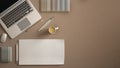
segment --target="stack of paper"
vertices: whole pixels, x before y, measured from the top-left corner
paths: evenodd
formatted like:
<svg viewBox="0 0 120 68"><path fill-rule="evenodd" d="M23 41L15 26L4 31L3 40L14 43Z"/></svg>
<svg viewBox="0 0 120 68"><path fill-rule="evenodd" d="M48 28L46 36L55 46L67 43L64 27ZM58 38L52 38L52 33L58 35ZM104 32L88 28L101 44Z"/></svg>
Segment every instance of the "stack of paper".
<svg viewBox="0 0 120 68"><path fill-rule="evenodd" d="M40 3L41 11L46 12L69 12L70 10L70 0L40 0Z"/></svg>
<svg viewBox="0 0 120 68"><path fill-rule="evenodd" d="M64 40L60 39L23 39L19 40L19 47L18 51L19 49L18 53L19 51L19 65L63 65L64 63Z"/></svg>

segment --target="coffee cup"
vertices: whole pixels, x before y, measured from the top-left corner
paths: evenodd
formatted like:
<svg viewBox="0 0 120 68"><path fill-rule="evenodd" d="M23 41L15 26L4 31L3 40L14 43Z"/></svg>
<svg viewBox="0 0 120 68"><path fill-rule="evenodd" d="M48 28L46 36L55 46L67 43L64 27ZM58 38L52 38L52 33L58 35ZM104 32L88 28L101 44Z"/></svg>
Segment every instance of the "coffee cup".
<svg viewBox="0 0 120 68"><path fill-rule="evenodd" d="M50 34L55 34L56 32L59 28L58 26L50 26L48 30Z"/></svg>

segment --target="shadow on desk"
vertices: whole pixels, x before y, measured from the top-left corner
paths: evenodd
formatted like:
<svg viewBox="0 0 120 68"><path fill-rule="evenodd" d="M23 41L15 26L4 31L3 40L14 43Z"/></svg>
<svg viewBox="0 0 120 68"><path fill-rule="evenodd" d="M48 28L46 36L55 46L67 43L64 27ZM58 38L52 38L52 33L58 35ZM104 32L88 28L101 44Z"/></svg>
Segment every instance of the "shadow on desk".
<svg viewBox="0 0 120 68"><path fill-rule="evenodd" d="M50 35L48 31L48 29L43 29L45 30L42 30L38 33L39 37L45 37Z"/></svg>

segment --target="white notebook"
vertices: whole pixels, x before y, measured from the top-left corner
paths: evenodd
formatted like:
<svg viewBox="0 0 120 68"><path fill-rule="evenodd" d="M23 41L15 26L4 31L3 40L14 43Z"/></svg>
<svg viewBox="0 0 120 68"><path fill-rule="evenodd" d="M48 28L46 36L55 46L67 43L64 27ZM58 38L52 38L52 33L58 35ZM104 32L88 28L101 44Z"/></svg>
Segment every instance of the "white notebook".
<svg viewBox="0 0 120 68"><path fill-rule="evenodd" d="M18 51L19 49L18 53L19 51L19 58L18 62L19 60L19 65L63 65L64 63L64 40L62 39L21 39L20 41L19 39L19 43L18 47L19 45Z"/></svg>

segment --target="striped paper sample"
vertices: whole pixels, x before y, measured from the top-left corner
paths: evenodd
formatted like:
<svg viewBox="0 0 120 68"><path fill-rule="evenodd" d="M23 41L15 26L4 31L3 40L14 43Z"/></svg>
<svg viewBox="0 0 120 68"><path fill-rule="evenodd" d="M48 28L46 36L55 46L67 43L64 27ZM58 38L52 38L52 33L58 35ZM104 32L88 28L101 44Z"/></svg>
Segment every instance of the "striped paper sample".
<svg viewBox="0 0 120 68"><path fill-rule="evenodd" d="M4 46L6 47L1 47L1 62L12 62L12 47L10 47Z"/></svg>
<svg viewBox="0 0 120 68"><path fill-rule="evenodd" d="M70 0L40 0L41 7L40 5L41 9L41 11L44 12L69 12L70 10Z"/></svg>
<svg viewBox="0 0 120 68"><path fill-rule="evenodd" d="M61 4L60 2L61 6L61 11L65 11L65 0L61 0Z"/></svg>
<svg viewBox="0 0 120 68"><path fill-rule="evenodd" d="M41 11L47 11L47 0L41 0Z"/></svg>
<svg viewBox="0 0 120 68"><path fill-rule="evenodd" d="M47 10L47 11L51 11L51 1L53 0L47 0L47 8L46 6Z"/></svg>
<svg viewBox="0 0 120 68"><path fill-rule="evenodd" d="M65 11L70 11L70 0L65 0Z"/></svg>
<svg viewBox="0 0 120 68"><path fill-rule="evenodd" d="M52 4L51 2L52 6L52 11L56 11L57 9L57 3L56 5L57 1L58 0L52 0Z"/></svg>
<svg viewBox="0 0 120 68"><path fill-rule="evenodd" d="M57 10L59 13L60 9L60 1L62 0L57 0Z"/></svg>

